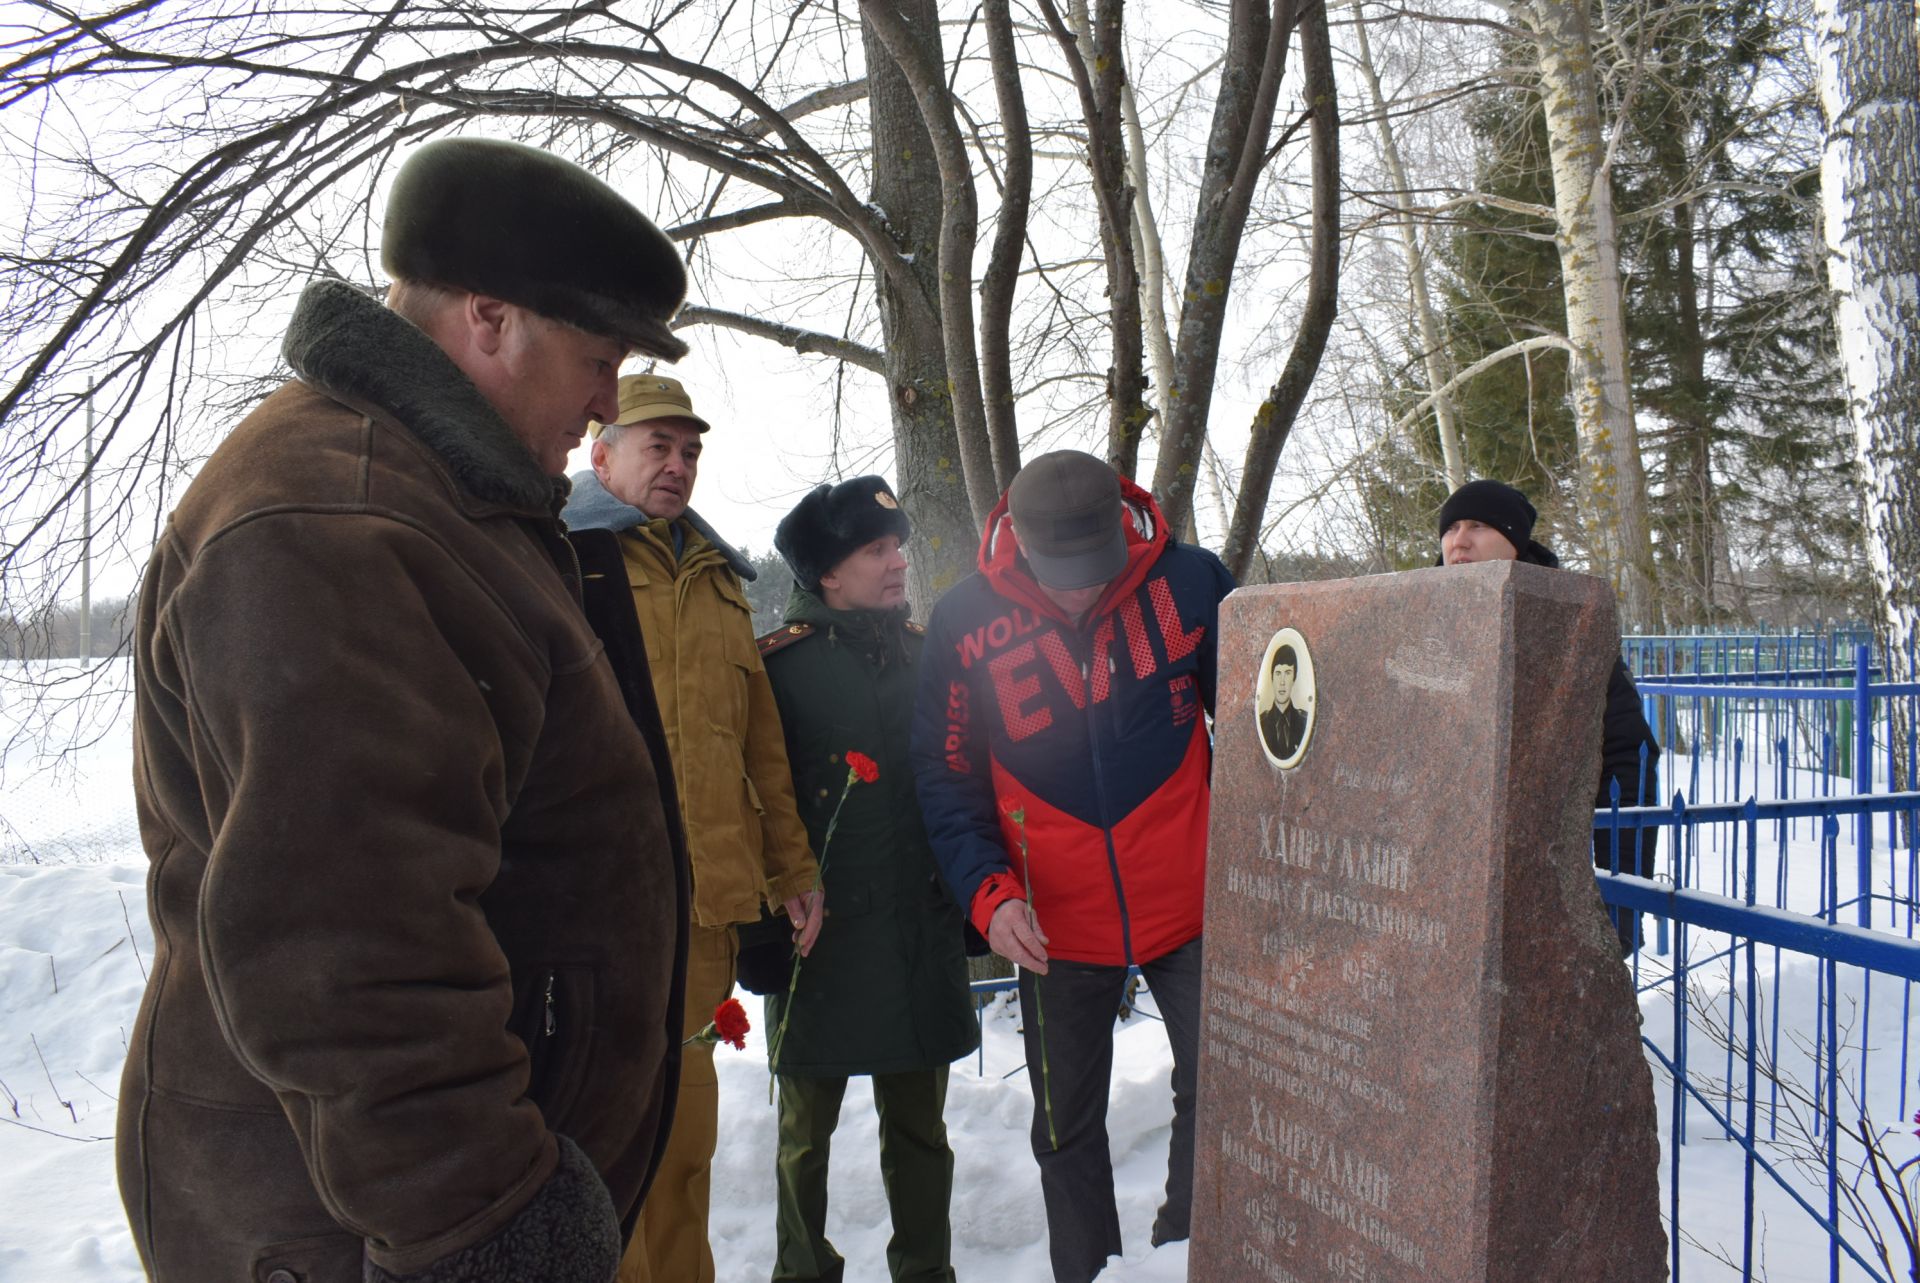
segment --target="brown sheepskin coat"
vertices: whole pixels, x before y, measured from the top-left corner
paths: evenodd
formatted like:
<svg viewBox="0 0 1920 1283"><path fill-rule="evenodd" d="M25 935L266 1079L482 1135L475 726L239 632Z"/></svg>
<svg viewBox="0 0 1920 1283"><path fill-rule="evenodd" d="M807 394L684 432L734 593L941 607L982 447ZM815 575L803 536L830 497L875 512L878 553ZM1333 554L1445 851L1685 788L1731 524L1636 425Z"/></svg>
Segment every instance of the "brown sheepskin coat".
<svg viewBox="0 0 1920 1283"><path fill-rule="evenodd" d="M118 1141L121 1190L146 1269L162 1283L354 1283L366 1279L609 1279L665 1139L677 1069L688 884L669 767L648 680L620 680L580 608L577 562L554 516L555 486L461 372L420 331L343 282L319 282L304 294L284 347L296 375L231 432L184 495L146 570L137 623L136 785L157 951L123 1076Z"/></svg>

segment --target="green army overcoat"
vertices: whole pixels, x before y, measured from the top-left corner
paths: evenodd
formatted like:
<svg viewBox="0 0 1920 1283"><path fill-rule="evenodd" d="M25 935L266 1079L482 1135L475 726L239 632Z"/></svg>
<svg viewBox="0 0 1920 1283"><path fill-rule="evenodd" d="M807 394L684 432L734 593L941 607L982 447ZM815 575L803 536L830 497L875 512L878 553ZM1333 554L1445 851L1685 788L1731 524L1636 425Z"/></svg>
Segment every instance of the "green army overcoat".
<svg viewBox="0 0 1920 1283"><path fill-rule="evenodd" d="M848 779L847 751L862 752L879 764L876 781L852 785L823 858L827 916L817 944L802 963L792 1012L775 1068L797 1076L895 1073L944 1065L974 1050L979 1035L968 991L963 918L939 879L917 805L907 749L922 633L904 612L834 611L814 595L796 588L785 611L786 624L760 641L778 705L800 812L815 852L822 853L828 824ZM784 989L766 998L767 1037L773 1039L787 1002Z"/></svg>

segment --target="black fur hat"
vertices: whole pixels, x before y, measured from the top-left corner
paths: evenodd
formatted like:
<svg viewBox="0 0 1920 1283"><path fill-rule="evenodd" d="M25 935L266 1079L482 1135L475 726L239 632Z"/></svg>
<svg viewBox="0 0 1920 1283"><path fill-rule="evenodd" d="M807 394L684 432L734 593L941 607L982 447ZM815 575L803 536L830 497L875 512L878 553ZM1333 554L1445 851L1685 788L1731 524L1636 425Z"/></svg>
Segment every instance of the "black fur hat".
<svg viewBox="0 0 1920 1283"><path fill-rule="evenodd" d="M646 355L677 361L688 350L667 325L686 295L686 273L672 242L650 220L613 189L578 166L548 152L500 140L461 137L433 141L413 151L400 170L389 196L382 238L382 265L391 277L487 294L596 334L619 338Z"/></svg>
<svg viewBox="0 0 1920 1283"><path fill-rule="evenodd" d="M905 543L912 526L885 480L875 475L865 475L833 485L823 483L805 496L779 523L773 542L802 588L817 593L821 578L850 554L873 540L892 533Z"/></svg>

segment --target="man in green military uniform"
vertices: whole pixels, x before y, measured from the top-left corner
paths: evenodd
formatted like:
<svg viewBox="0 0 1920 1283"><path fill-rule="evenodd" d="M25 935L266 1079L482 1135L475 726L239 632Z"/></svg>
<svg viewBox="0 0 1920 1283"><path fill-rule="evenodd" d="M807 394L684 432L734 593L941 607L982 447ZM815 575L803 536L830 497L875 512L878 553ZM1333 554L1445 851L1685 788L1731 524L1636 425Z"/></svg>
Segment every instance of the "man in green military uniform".
<svg viewBox="0 0 1920 1283"><path fill-rule="evenodd" d="M782 627L759 641L780 713L801 817L822 864L832 922L803 964L787 1010L791 947L782 939L742 953L742 981L767 992L766 1022L779 1090L775 1283L841 1279L844 1262L825 1236L829 1147L849 1075L870 1075L878 1114L880 1158L894 1228L887 1254L892 1280L952 1280L949 1215L953 1162L943 1119L949 1064L975 1049L979 1037L967 986L963 918L939 880L919 812L906 753L923 631L909 620L902 544L911 528L884 479L866 476L813 490L779 525L774 542L796 577ZM879 765L876 780L851 785L828 848L825 831L848 786L848 751L864 754Z"/></svg>

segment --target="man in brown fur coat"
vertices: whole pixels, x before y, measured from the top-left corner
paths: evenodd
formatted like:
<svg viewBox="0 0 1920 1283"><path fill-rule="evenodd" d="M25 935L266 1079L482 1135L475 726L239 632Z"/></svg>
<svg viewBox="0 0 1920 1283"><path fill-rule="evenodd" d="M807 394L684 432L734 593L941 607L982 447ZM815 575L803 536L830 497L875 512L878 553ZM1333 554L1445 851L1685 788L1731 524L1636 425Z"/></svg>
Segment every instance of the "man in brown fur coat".
<svg viewBox="0 0 1920 1283"><path fill-rule="evenodd" d="M556 156L506 143L451 138L417 149L396 179L383 235L389 305L342 281L318 281L304 292L283 346L294 376L233 430L186 492L148 565L137 620L136 783L157 954L124 1072L118 1138L121 1189L146 1270L163 1283L610 1280L668 1131L677 1063L686 906L685 863L661 730L646 674L616 673L582 611L577 563L556 518L566 456L591 419L613 413L617 368L630 350L673 359L685 350L666 327L686 284L666 237L614 191Z"/></svg>

